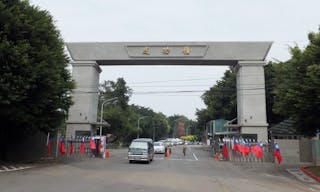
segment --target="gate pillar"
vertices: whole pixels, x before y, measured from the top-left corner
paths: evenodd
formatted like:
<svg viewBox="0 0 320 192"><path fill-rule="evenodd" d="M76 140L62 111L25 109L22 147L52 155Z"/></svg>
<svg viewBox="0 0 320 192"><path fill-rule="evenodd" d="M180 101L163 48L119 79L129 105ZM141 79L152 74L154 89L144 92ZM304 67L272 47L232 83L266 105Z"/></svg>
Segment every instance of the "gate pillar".
<svg viewBox="0 0 320 192"><path fill-rule="evenodd" d="M74 103L71 107L69 111L69 116L67 122L67 126L66 137L75 136L91 135L91 133L95 132L95 124L97 120L98 96L99 75L101 71L101 69L98 64L94 61L78 61L74 62L71 62L72 68L72 77L76 85L74 90L72 94Z"/></svg>
<svg viewBox="0 0 320 192"><path fill-rule="evenodd" d="M246 134L256 134L258 141L266 141L268 138L267 126L268 127L267 121L266 110L265 82L264 73L264 69L265 61L239 61L236 67L237 79L237 116L238 124L240 125L241 133Z"/></svg>

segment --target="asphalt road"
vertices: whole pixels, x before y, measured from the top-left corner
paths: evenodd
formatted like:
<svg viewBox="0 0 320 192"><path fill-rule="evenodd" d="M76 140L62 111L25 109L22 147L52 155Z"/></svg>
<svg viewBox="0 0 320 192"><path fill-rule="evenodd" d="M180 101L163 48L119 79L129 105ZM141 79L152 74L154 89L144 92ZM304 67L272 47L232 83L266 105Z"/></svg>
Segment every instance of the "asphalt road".
<svg viewBox="0 0 320 192"><path fill-rule="evenodd" d="M178 146L173 148L171 157L166 158L162 155L156 155L154 161L149 164L139 163L129 164L126 155L127 149L111 150L111 157L108 159L91 159L63 164L55 164L48 166L38 166L34 168L19 171L4 173L0 173L0 192L99 192L103 191L110 192L145 192L162 192L195 191L199 192L204 191L227 192L297 192L320 191L315 188L299 181L294 178L280 169L269 168L257 169L254 168L246 169L240 166L236 166L229 162L217 161L210 157L209 152L205 150L200 146L188 147L186 158L182 155L182 146Z"/></svg>

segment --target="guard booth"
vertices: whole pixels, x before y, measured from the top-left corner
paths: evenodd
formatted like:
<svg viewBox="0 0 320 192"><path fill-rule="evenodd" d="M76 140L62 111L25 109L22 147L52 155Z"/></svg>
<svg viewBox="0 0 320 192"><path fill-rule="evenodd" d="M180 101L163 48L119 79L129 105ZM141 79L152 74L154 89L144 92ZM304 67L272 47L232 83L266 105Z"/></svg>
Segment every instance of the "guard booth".
<svg viewBox="0 0 320 192"><path fill-rule="evenodd" d="M207 127L208 136L212 136L208 138L210 138L210 143L212 155L215 155L216 153L220 153L226 139L239 134L239 129L237 129L226 126L229 121L224 119L215 119L208 122L207 122L206 128ZM228 143L230 143L230 139L229 138Z"/></svg>
<svg viewBox="0 0 320 192"><path fill-rule="evenodd" d="M97 157L103 158L103 160L106 156L105 155L107 145L105 144L107 143L106 136L95 135L97 136L92 136L94 137L94 141L96 146L96 150L94 155Z"/></svg>

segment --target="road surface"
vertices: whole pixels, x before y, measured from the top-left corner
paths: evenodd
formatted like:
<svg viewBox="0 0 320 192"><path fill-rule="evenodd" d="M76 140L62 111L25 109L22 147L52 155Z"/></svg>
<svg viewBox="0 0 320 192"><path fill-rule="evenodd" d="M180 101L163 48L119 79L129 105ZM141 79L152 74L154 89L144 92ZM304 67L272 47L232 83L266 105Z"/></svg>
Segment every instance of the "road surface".
<svg viewBox="0 0 320 192"><path fill-rule="evenodd" d="M60 163L47 166L37 166L33 168L18 171L6 172L0 173L0 192L7 192L101 192L103 191L110 192L177 192L181 191L188 192L196 191L235 192L308 192L319 191L319 188L304 183L297 180L293 177L280 169L262 169L246 169L240 166L236 166L229 162L217 161L210 157L210 153L200 146L188 146L187 153L185 158L182 153L182 146L177 146L173 148L171 157L167 158L160 154L155 156L154 161L149 164L139 163L129 164L126 155L127 150L123 149L111 150L111 158L103 160L95 158L63 164Z"/></svg>

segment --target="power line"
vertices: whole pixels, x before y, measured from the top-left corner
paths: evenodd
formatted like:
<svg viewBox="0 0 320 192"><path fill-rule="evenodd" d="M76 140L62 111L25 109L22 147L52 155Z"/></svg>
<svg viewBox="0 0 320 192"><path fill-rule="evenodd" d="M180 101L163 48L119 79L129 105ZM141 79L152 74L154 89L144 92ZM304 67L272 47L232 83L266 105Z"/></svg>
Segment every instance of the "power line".
<svg viewBox="0 0 320 192"><path fill-rule="evenodd" d="M214 85L210 85L206 84L207 85L201 84L197 84L191 85L191 84L189 85L150 85L134 86L130 86L133 88L137 88L138 86L138 88L142 87L140 88L147 87L186 87L201 86L212 86Z"/></svg>
<svg viewBox="0 0 320 192"><path fill-rule="evenodd" d="M170 80L154 81L149 81L141 82L127 83L130 84L145 84L152 83L167 82L175 82L188 81L192 81L207 80L216 80L218 79L210 78L199 78L197 79L186 79L174 80Z"/></svg>

